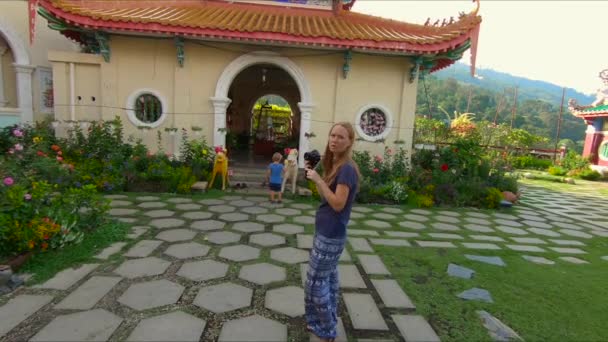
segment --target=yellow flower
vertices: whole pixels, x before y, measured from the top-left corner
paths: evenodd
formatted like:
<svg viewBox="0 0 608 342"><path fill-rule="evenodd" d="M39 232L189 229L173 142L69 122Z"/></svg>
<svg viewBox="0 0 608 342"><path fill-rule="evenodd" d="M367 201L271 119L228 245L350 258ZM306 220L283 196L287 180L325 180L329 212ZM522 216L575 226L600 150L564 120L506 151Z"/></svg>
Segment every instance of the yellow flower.
<svg viewBox="0 0 608 342"><path fill-rule="evenodd" d="M33 249L35 245L34 241L32 240L31 239L28 243L28 245L29 249Z"/></svg>
<svg viewBox="0 0 608 342"><path fill-rule="evenodd" d="M207 153L208 153L206 149L203 149L202 152L203 155L207 155Z"/></svg>
<svg viewBox="0 0 608 342"><path fill-rule="evenodd" d="M33 142L36 144L42 141L42 138L37 136L33 138Z"/></svg>

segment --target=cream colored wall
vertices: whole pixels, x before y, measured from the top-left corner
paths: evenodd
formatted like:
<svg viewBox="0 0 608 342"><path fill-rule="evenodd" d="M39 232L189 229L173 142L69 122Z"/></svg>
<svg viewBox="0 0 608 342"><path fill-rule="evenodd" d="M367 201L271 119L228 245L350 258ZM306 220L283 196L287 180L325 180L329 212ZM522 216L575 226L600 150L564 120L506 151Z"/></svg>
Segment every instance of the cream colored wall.
<svg viewBox="0 0 608 342"><path fill-rule="evenodd" d="M14 58L12 52L8 48L4 55L0 59L0 67L2 67L3 85L5 101L7 101L6 107L10 107L14 108L17 107L17 97L16 76L15 71L13 66ZM0 45L4 44L5 46L9 46L4 39L0 36Z"/></svg>
<svg viewBox="0 0 608 342"><path fill-rule="evenodd" d="M236 58L250 51L268 50L277 52L291 59L302 70L311 90L314 107L312 114L311 131L317 135L311 139L311 148L322 150L326 144L328 132L332 122L339 121L355 122L355 116L362 107L371 103L385 106L392 114L394 126L385 142L391 147L396 139L405 140L405 146L411 146L416 92L416 83L409 84L409 59L402 57L388 57L354 54L351 64L351 71L346 80L342 76L343 57L341 53L332 54L312 50L279 48L233 44L214 44L222 49L187 42L185 46L185 62L183 68L178 66L174 42L169 39L159 39L112 36L110 40L111 58L109 63L103 62L101 57L81 54L64 54L65 58L55 57L54 67L57 103L69 103L69 65L64 61L93 58L100 62L98 71L77 72L75 83L91 85L90 89L78 86L78 92L82 93L99 91L98 104L102 104L101 117L108 120L117 115L121 117L127 134L142 139L152 150L156 149L156 130L162 133L165 152L176 152L178 148L179 134L173 137L163 131L168 127L185 128L189 130L193 125L203 127L203 135L212 143L214 112L210 97L214 96L219 77L226 67ZM141 89L153 89L165 97L167 118L159 127L144 134L130 121L124 107L133 105L126 102L131 93ZM378 143L356 142L357 149L365 149L381 154L385 145ZM55 108L59 115L66 117L66 109Z"/></svg>

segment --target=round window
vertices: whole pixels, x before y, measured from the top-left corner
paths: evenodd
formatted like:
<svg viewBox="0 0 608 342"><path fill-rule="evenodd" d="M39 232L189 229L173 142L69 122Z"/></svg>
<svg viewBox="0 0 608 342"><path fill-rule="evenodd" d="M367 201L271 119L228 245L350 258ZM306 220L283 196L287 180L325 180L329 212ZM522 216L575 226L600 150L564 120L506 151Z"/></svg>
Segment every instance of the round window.
<svg viewBox="0 0 608 342"><path fill-rule="evenodd" d="M372 106L367 106L361 109L356 119L356 128L360 136L367 140L374 141L384 139L389 133L392 120L389 111L380 106L374 105Z"/></svg>
<svg viewBox="0 0 608 342"><path fill-rule="evenodd" d="M135 126L146 126L154 128L160 125L166 117L164 112L167 107L165 99L157 92L151 89L140 89L131 94L127 100L127 113L130 120Z"/></svg>
<svg viewBox="0 0 608 342"><path fill-rule="evenodd" d="M161 101L155 95L151 94L141 94L135 101L135 106L134 106L136 118L143 123L151 124L157 122L160 118L162 114L163 110Z"/></svg>
<svg viewBox="0 0 608 342"><path fill-rule="evenodd" d="M607 161L608 159L608 141L604 141L600 146L599 148L598 155L601 160Z"/></svg>

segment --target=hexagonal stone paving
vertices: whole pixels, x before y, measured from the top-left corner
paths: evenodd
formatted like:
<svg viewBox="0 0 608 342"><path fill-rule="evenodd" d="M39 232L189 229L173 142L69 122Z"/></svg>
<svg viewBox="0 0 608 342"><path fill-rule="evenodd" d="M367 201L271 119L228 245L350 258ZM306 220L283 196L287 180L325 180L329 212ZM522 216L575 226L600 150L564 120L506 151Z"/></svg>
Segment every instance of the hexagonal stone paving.
<svg viewBox="0 0 608 342"><path fill-rule="evenodd" d="M274 214L264 214L256 216L256 221L258 221L268 223L275 223L284 222L285 218L286 217Z"/></svg>
<svg viewBox="0 0 608 342"><path fill-rule="evenodd" d="M269 209L261 207L244 207L246 208L241 208L240 211L245 213L257 215L258 214L265 214L269 212Z"/></svg>
<svg viewBox="0 0 608 342"><path fill-rule="evenodd" d="M139 210L135 209L115 208L108 210L108 214L114 216L127 216L136 214Z"/></svg>
<svg viewBox="0 0 608 342"><path fill-rule="evenodd" d="M149 224L155 227L160 229L169 228L179 227L184 225L185 221L180 219L172 218L164 218L160 219L157 219L151 220Z"/></svg>
<svg viewBox="0 0 608 342"><path fill-rule="evenodd" d="M293 220L295 223L306 224L314 224L315 222L315 217L309 216L297 216L293 218Z"/></svg>
<svg viewBox="0 0 608 342"><path fill-rule="evenodd" d="M380 213L376 213L372 214L372 216L378 219L388 220L392 220L397 218L397 216L393 214L378 212Z"/></svg>
<svg viewBox="0 0 608 342"><path fill-rule="evenodd" d="M240 240L241 236L242 235L231 232L221 231L223 232L214 232L207 234L207 240L212 243L217 244L225 244L237 242Z"/></svg>
<svg viewBox="0 0 608 342"><path fill-rule="evenodd" d="M308 261L309 257L309 252L291 247L286 247L284 248L280 248L271 250L271 258L278 261L291 264L299 263Z"/></svg>
<svg viewBox="0 0 608 342"><path fill-rule="evenodd" d="M238 222L240 223L236 223L232 226L232 230L236 230L245 233L258 232L264 231L264 227L262 224L253 222Z"/></svg>
<svg viewBox="0 0 608 342"><path fill-rule="evenodd" d="M253 247L245 245L234 245L236 246L224 247L220 250L219 257L239 262L244 261L255 259L260 256L260 249Z"/></svg>
<svg viewBox="0 0 608 342"><path fill-rule="evenodd" d="M244 198L242 196L232 195L227 195L223 196L222 195L221 199L228 201L240 200Z"/></svg>
<svg viewBox="0 0 608 342"><path fill-rule="evenodd" d="M156 196L142 196L134 198L138 201L142 201L140 202L147 201L160 201L160 198Z"/></svg>
<svg viewBox="0 0 608 342"><path fill-rule="evenodd" d="M229 342L264 341L287 341L287 326L276 321L257 315L246 317L229 321L223 325L218 341L221 342Z"/></svg>
<svg viewBox="0 0 608 342"><path fill-rule="evenodd" d="M152 341L156 342L169 341L199 341L207 322L196 317L181 311L176 311L144 319L137 325L127 339L129 341Z"/></svg>
<svg viewBox="0 0 608 342"><path fill-rule="evenodd" d="M235 200L230 202L227 204L237 207L249 207L254 205L255 203L248 200Z"/></svg>
<svg viewBox="0 0 608 342"><path fill-rule="evenodd" d="M139 277L148 276L158 275L164 273L171 263L168 261L164 260L154 257L148 257L146 258L130 260L124 262L113 272L125 277L130 278L135 278Z"/></svg>
<svg viewBox="0 0 608 342"><path fill-rule="evenodd" d="M425 216L414 214L407 214L403 216L406 220L410 220L422 222L425 222L429 220L429 218Z"/></svg>
<svg viewBox="0 0 608 342"><path fill-rule="evenodd" d="M268 233L264 233L262 234L256 234L250 236L250 243L256 244L264 247L280 245L286 243L285 237L276 234Z"/></svg>
<svg viewBox="0 0 608 342"><path fill-rule="evenodd" d="M110 203L111 208L112 207L118 207L125 206L129 206L133 204L133 202L121 200L115 200Z"/></svg>
<svg viewBox="0 0 608 342"><path fill-rule="evenodd" d="M249 215L241 213L227 213L219 216L218 218L221 220L229 222L246 221L249 219Z"/></svg>
<svg viewBox="0 0 608 342"><path fill-rule="evenodd" d="M273 231L279 233L290 235L302 233L304 232L304 227L298 225L290 224L280 224L278 225L274 225L273 227Z"/></svg>
<svg viewBox="0 0 608 342"><path fill-rule="evenodd" d="M160 208L165 207L167 204L163 202L143 202L138 205L138 207L147 209Z"/></svg>
<svg viewBox="0 0 608 342"><path fill-rule="evenodd" d="M376 220L365 220L364 223L366 225L375 228L380 229L384 229L389 228L392 226L390 224L384 221Z"/></svg>
<svg viewBox="0 0 608 342"><path fill-rule="evenodd" d="M211 247L194 242L189 242L187 243L175 244L168 247L164 253L179 259L185 259L205 256L209 251Z"/></svg>
<svg viewBox="0 0 608 342"><path fill-rule="evenodd" d="M232 212L236 210L236 208L232 206L222 205L217 205L213 206L209 206L207 210L219 213L227 213Z"/></svg>
<svg viewBox="0 0 608 342"><path fill-rule="evenodd" d="M373 211L372 209L365 207L358 206L354 206L352 209L352 211L354 211L364 213L369 213Z"/></svg>
<svg viewBox="0 0 608 342"><path fill-rule="evenodd" d="M201 204L210 206L215 205L220 205L225 203L225 201L224 200L214 199L205 199L200 201L197 203L201 203Z"/></svg>
<svg viewBox="0 0 608 342"><path fill-rule="evenodd" d="M261 264L247 265L242 267L239 274L239 278L240 278L259 285L266 285L272 283L272 282L283 281L286 279L286 272L285 268L274 265L267 263L259 263Z"/></svg>
<svg viewBox="0 0 608 342"><path fill-rule="evenodd" d="M200 211L194 211L190 212L186 212L181 216L187 219L194 220L202 220L210 218L213 214L208 212Z"/></svg>
<svg viewBox="0 0 608 342"><path fill-rule="evenodd" d="M304 291L302 288L294 286L290 286L266 291L265 304L266 308L278 312L282 313L291 317L296 317L304 314Z"/></svg>
<svg viewBox="0 0 608 342"><path fill-rule="evenodd" d="M287 208L282 208L280 209L275 211L276 213L277 214L285 216L292 216L301 215L302 213L302 211L297 209Z"/></svg>
<svg viewBox="0 0 608 342"><path fill-rule="evenodd" d="M103 309L93 310L58 316L31 338L29 341L107 341L118 326L122 323L123 319Z"/></svg>
<svg viewBox="0 0 608 342"><path fill-rule="evenodd" d="M190 262L183 264L177 273L177 275L194 281L204 281L212 279L220 278L224 277L227 273L229 265L219 262L212 260L204 260L200 261Z"/></svg>
<svg viewBox="0 0 608 342"><path fill-rule="evenodd" d="M161 210L155 210L147 211L143 214L145 215L154 218L166 217L170 217L174 215L175 213L174 211L163 209L159 209Z"/></svg>
<svg viewBox="0 0 608 342"><path fill-rule="evenodd" d="M216 313L222 313L238 309L249 306L252 300L253 290L243 286L231 283L224 283L216 285L201 288L193 302L193 304L213 312Z"/></svg>
<svg viewBox="0 0 608 342"><path fill-rule="evenodd" d="M186 211L193 210L197 210L201 209L201 205L190 203L186 203L184 204L179 204L175 206L176 211L177 210Z"/></svg>
<svg viewBox="0 0 608 342"><path fill-rule="evenodd" d="M196 221L192 223L190 227L198 230L205 231L218 230L223 228L226 224L225 222L214 220L202 220L200 221Z"/></svg>
<svg viewBox="0 0 608 342"><path fill-rule="evenodd" d="M138 283L130 286L124 294L118 298L119 302L136 310L143 310L166 305L175 304L179 299L184 290L183 286L164 279L140 283Z"/></svg>
<svg viewBox="0 0 608 342"><path fill-rule="evenodd" d="M172 199L168 199L167 202L179 204L182 203L188 203L192 202L192 199L188 198L170 198Z"/></svg>
<svg viewBox="0 0 608 342"><path fill-rule="evenodd" d="M184 241L191 240L196 234L196 232L186 229L175 229L171 230L167 230L160 233L155 238L162 240L170 242Z"/></svg>

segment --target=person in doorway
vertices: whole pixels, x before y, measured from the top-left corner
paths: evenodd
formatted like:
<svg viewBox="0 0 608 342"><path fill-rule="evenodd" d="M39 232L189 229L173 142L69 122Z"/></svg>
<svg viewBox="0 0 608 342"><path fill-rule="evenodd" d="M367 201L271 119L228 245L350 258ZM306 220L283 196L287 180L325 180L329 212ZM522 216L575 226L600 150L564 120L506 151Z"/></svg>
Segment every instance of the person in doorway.
<svg viewBox="0 0 608 342"><path fill-rule="evenodd" d="M266 178L269 184L270 194L270 202L273 203L282 203L282 194L281 190L284 170L284 165L281 163L282 157L281 153L275 152L272 158L273 163L270 163L267 169ZM275 195L278 195L278 200L275 202Z"/></svg>
<svg viewBox="0 0 608 342"><path fill-rule="evenodd" d="M322 199L316 214L315 225L315 231L305 285L305 317L307 324L307 329L323 341L333 341L337 334L337 311L339 292L338 273L337 266L346 241L346 229L351 213L352 206L359 186L360 173L357 165L352 158L352 151L355 135L353 127L349 122L339 122L332 126L325 152L322 158L323 176L319 175L315 170L306 165L306 177L314 182Z"/></svg>

